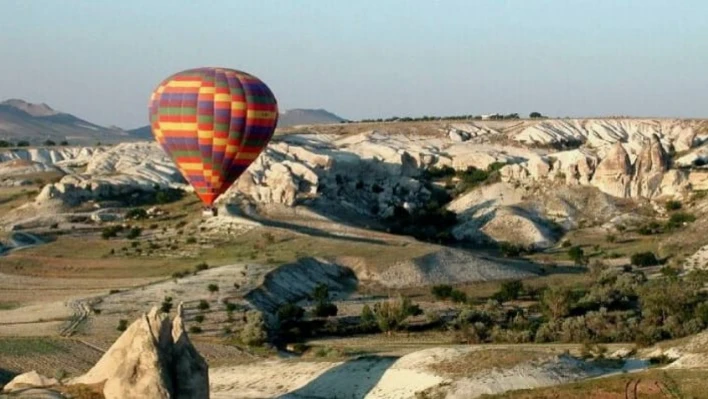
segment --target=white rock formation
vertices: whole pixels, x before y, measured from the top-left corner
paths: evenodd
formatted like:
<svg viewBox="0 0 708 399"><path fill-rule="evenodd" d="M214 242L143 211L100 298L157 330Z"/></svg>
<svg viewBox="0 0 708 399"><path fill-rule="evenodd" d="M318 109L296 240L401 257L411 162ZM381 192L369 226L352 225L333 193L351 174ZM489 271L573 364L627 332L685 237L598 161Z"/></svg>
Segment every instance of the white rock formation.
<svg viewBox="0 0 708 399"><path fill-rule="evenodd" d="M624 144L618 141L605 150L604 157L599 157L586 148L549 154L545 156L532 158L525 162L506 166L500 171L503 182L527 183L551 178L555 181L561 181L567 185L591 185L610 195L621 198L643 198L652 199L664 196L681 196L689 188L689 178L687 172L675 169L669 169L669 158L658 135L654 135L643 144L633 164Z"/></svg>
<svg viewBox="0 0 708 399"><path fill-rule="evenodd" d="M165 314L159 314L156 307L133 323L118 339L91 370L82 376L70 381L71 384L104 384L103 393L106 399L135 398L142 397L160 399L176 398L193 399L209 397L208 378L208 366L190 342L186 334L183 322L181 303L176 317L173 322Z"/></svg>
<svg viewBox="0 0 708 399"><path fill-rule="evenodd" d="M513 138L521 143L541 145L584 143L591 148L601 148L609 146L617 142L627 143L631 151L637 152L643 147L643 143L657 135L666 149L673 145L677 151L683 151L692 147L695 140L700 122L677 120L610 119L564 119L562 120L549 120L533 124L516 134Z"/></svg>
<svg viewBox="0 0 708 399"><path fill-rule="evenodd" d="M56 379L43 376L34 371L21 374L16 377L3 387L3 392L9 393L18 392L30 388L42 388L56 386L60 382Z"/></svg>
<svg viewBox="0 0 708 399"><path fill-rule="evenodd" d="M612 147L604 159L599 163L592 179L592 184L602 191L613 196L621 198L628 198L631 194L630 184L632 179L633 172L629 157L623 146L617 141Z"/></svg>

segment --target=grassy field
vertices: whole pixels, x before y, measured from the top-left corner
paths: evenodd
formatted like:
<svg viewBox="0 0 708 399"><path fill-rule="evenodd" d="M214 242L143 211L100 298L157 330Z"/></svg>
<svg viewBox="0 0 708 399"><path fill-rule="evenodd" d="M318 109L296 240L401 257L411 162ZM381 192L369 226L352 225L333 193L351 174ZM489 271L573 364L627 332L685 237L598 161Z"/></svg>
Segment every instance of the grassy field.
<svg viewBox="0 0 708 399"><path fill-rule="evenodd" d="M189 235L175 237L172 241L179 249L180 256L174 256L176 251L164 250L150 256L130 252L124 256L122 248L132 248L134 240L138 247L145 248L148 241L161 242L148 234L135 240L119 238L105 240L95 235L60 235L53 241L44 245L15 252L0 259L0 272L25 275L49 277L115 278L168 276L174 272L189 269L199 262L206 262L213 266L244 262L283 264L305 257L321 257L334 258L342 256L356 257L377 265L387 265L400 260L423 255L431 251L431 246L422 244L364 242L342 238L312 237L277 229L257 228L240 235L220 237L205 236L204 241L212 245L203 246L197 243L188 243Z"/></svg>
<svg viewBox="0 0 708 399"><path fill-rule="evenodd" d="M482 398L491 399L602 399L621 399L630 398L653 399L679 398L684 399L702 399L708 397L708 382L705 378L706 370L660 370L656 369L639 373L627 374L612 377L590 380L572 384L540 389L516 391L498 395L486 395ZM634 395L635 384L637 396Z"/></svg>
<svg viewBox="0 0 708 399"><path fill-rule="evenodd" d="M471 352L453 359L443 361L434 365L430 366L431 370L437 374L452 377L465 377L481 371L488 370L495 368L508 369L520 364L542 359L549 357L549 353L540 349L536 350L532 349L490 349Z"/></svg>
<svg viewBox="0 0 708 399"><path fill-rule="evenodd" d="M88 370L100 357L101 353L87 346L76 341L58 338L0 338L0 372L4 371L5 375L35 370L44 375L51 377L71 375L75 376ZM1 384L7 381L0 381Z"/></svg>

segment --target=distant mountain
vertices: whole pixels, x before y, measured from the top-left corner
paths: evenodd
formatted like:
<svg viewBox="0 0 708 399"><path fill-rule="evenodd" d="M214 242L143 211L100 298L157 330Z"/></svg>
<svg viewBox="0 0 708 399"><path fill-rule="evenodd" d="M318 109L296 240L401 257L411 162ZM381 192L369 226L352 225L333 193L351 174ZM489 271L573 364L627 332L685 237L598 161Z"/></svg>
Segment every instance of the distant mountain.
<svg viewBox="0 0 708 399"><path fill-rule="evenodd" d="M0 103L0 140L6 140L14 143L21 140L26 140L33 144L40 144L46 140L51 140L58 143L66 139L70 144L93 145L98 142L105 143L112 143L141 140L141 137L132 135L128 132L116 127L106 127L94 124L70 114L57 111L45 104L34 104L18 99L11 99Z"/></svg>
<svg viewBox="0 0 708 399"><path fill-rule="evenodd" d="M292 109L284 112L279 115L278 126L280 128L301 125L326 124L332 124L339 123L347 120L323 109ZM146 125L135 129L129 130L128 133L137 139L142 139L151 140L153 137L150 126Z"/></svg>
<svg viewBox="0 0 708 399"><path fill-rule="evenodd" d="M134 129L128 130L128 132L131 136L137 138L135 139L151 140L154 138L150 125L145 126Z"/></svg>
<svg viewBox="0 0 708 399"><path fill-rule="evenodd" d="M278 126L280 128L298 125L327 124L334 124L343 122L345 119L330 112L323 109L292 109L284 112L279 115Z"/></svg>

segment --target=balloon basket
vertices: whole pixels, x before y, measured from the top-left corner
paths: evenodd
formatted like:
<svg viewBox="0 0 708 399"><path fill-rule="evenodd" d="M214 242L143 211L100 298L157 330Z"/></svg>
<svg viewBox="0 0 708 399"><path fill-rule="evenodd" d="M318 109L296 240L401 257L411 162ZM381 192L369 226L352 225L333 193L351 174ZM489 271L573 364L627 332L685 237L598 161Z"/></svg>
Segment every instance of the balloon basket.
<svg viewBox="0 0 708 399"><path fill-rule="evenodd" d="M217 209L213 207L206 207L203 209L202 216L206 218L213 217L214 217L218 215Z"/></svg>

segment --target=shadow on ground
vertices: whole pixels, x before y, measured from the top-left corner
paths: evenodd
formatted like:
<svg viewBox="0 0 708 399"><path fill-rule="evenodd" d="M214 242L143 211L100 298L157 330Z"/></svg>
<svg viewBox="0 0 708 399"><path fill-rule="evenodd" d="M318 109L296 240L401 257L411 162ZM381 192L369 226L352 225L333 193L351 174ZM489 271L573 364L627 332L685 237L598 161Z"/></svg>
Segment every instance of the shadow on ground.
<svg viewBox="0 0 708 399"><path fill-rule="evenodd" d="M293 231L315 237L327 238L352 242L385 245L389 245L388 243L382 240L360 237L339 235L331 233L325 230L320 229L287 222L273 220L253 214L246 214L240 211L238 207L232 204L228 204L226 207L227 212L232 215L257 222L264 226L284 229Z"/></svg>
<svg viewBox="0 0 708 399"><path fill-rule="evenodd" d="M354 359L346 362L327 371L303 387L279 397L281 399L318 399L327 398L350 399L363 399L378 383L384 374L398 358L392 357L367 356Z"/></svg>

